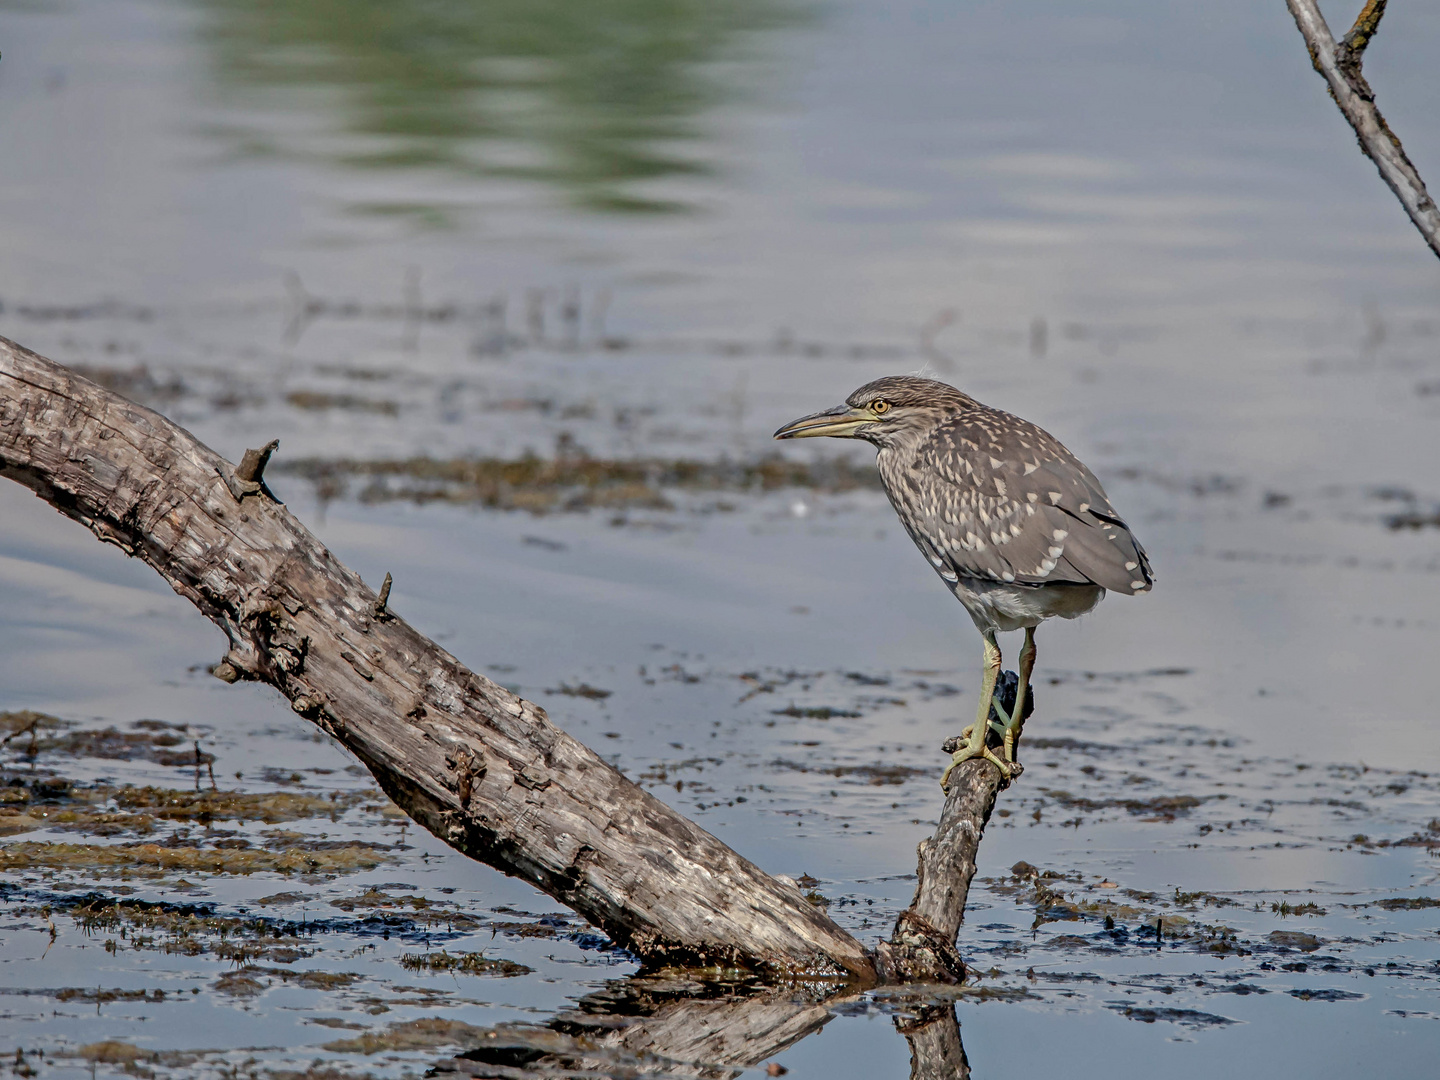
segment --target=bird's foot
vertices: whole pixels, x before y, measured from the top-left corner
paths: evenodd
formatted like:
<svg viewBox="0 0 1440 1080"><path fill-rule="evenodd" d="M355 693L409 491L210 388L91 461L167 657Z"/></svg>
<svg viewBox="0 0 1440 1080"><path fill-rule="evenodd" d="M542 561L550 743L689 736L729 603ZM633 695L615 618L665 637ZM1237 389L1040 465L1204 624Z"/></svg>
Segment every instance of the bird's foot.
<svg viewBox="0 0 1440 1080"><path fill-rule="evenodd" d="M979 758L987 759L998 768L1006 785L1023 773L1023 767L1015 758L1014 749L1019 726L1013 721L997 693L992 699L991 716L982 737L976 737L976 723L963 729L959 738L947 740L942 749L952 753L952 760L943 773L940 781L942 789L948 792L948 783L951 772L963 761ZM1001 740L1001 746L993 749L987 744L991 731ZM994 751L998 749L1002 751L1003 757Z"/></svg>
<svg viewBox="0 0 1440 1080"><path fill-rule="evenodd" d="M973 737L974 725L964 730L960 738L947 740L942 749L952 753L952 759L942 775L940 782L942 789L948 792L949 779L952 772L961 762L982 757L996 766L1006 784L1019 776L1024 768L1016 761L1002 759L983 739L979 740ZM991 722L989 729L1003 734L1004 727Z"/></svg>
<svg viewBox="0 0 1440 1080"><path fill-rule="evenodd" d="M988 747L977 749L967 743L953 752L951 763L945 769L940 781L942 789L948 793L949 778L952 771L962 762L976 758L984 758L996 766L1006 783L1018 778L1023 771L1023 766L1015 761L1006 762Z"/></svg>

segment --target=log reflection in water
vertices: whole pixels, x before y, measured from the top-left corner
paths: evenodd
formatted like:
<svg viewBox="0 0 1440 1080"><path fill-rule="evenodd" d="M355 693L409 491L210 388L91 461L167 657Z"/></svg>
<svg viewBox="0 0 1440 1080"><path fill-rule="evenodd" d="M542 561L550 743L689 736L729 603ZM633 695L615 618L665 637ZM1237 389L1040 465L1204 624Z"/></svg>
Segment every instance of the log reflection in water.
<svg viewBox="0 0 1440 1080"><path fill-rule="evenodd" d="M840 1010L868 999L830 984L762 988L750 983L707 983L679 974L618 980L544 1024L502 1024L487 1032L470 1051L436 1066L435 1073L512 1080L537 1077L694 1078L698 1080L730 1080L820 1030ZM893 1022L910 1047L912 1080L968 1080L970 1073L952 1000L921 1002L912 1000L893 1003L904 1010Z"/></svg>
<svg viewBox="0 0 1440 1080"><path fill-rule="evenodd" d="M953 1003L947 1002L939 1005L921 1006L912 1017L897 1016L894 1021L896 1029L907 1039L911 1053L911 1080L969 1080L970 1070L961 1039L958 1020Z"/></svg>
<svg viewBox="0 0 1440 1080"><path fill-rule="evenodd" d="M702 1080L729 1080L822 1028L834 1016L824 1003L840 989L832 985L803 985L763 989L734 984L708 984L684 977L640 977L618 981L578 1002L577 1007L542 1025L498 1025L477 1047L436 1067L437 1072L489 1078L516 1078L542 1076L693 1077Z"/></svg>

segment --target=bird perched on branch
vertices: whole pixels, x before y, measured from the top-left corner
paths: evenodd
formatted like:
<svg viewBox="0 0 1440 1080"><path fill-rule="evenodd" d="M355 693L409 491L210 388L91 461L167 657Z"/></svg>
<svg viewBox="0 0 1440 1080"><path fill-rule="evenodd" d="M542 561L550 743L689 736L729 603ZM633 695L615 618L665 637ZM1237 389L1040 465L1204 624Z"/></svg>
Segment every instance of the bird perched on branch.
<svg viewBox="0 0 1440 1080"><path fill-rule="evenodd" d="M1050 617L1075 618L1092 610L1109 590L1130 594L1148 591L1154 579L1144 550L1114 510L1096 477L1052 435L1026 420L982 404L950 385L926 378L893 375L861 386L843 405L793 421L775 432L775 439L826 436L863 439L878 446L877 464L883 485L905 529L972 618L984 639L984 671L976 723L965 731L941 784L959 762L981 756L993 762L1008 781L1021 771L1015 756L1035 654L1034 627ZM1015 705L1007 711L995 693L1002 662L996 633L1024 628ZM1000 738L1003 757L986 745L992 728Z"/></svg>

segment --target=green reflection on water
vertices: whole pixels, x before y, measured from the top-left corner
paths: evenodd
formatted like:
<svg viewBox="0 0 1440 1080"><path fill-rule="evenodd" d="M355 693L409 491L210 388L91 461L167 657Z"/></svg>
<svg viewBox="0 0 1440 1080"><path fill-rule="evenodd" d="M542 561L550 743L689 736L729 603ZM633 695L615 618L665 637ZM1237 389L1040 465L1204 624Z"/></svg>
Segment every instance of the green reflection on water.
<svg viewBox="0 0 1440 1080"><path fill-rule="evenodd" d="M539 180L558 186L570 200L586 208L649 213L683 209L683 203L636 189L637 183L710 171L692 145L702 137L700 114L740 92L733 68L728 79L723 62L749 58L759 33L798 22L803 10L792 0L194 0L209 15L203 31L222 90L261 90L265 106L316 114L325 125L318 138L281 135L277 130L226 130L237 153L315 155L353 167L375 169L424 167L461 175ZM396 203L380 211L398 214L407 204ZM437 208L419 205L419 220Z"/></svg>

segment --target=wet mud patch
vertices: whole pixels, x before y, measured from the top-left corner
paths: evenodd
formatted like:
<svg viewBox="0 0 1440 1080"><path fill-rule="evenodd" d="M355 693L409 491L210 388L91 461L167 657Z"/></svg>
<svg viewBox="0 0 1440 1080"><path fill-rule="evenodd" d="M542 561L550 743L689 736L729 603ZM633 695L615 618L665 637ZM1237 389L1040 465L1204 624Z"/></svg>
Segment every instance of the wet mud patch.
<svg viewBox="0 0 1440 1080"><path fill-rule="evenodd" d="M920 776L931 776L933 769L898 764L890 765L851 765L817 766L785 759L776 759L768 764L771 769L805 773L818 772L838 778L855 778L872 785L898 785Z"/></svg>
<svg viewBox="0 0 1440 1080"><path fill-rule="evenodd" d="M81 872L105 877L162 879L175 872L196 874L245 875L266 872L333 875L372 869L388 861L387 846L368 842L333 842L333 846L321 849L323 841L271 850L206 848L133 842L107 845L33 841L9 843L0 848L0 872L37 870Z"/></svg>
<svg viewBox="0 0 1440 1080"><path fill-rule="evenodd" d="M1146 799L1124 798L1093 798L1073 795L1066 791L1054 789L1042 789L1042 794L1061 808L1094 812L1108 809L1121 808L1134 815L1142 816L1151 821L1172 821L1204 803L1205 798L1190 795L1154 796Z"/></svg>
<svg viewBox="0 0 1440 1080"><path fill-rule="evenodd" d="M290 407L306 411L317 411L338 410L365 413L373 413L388 416L399 416L399 404L392 400L380 399L345 393L329 393L312 390L296 390L286 394L285 401Z"/></svg>
<svg viewBox="0 0 1440 1080"><path fill-rule="evenodd" d="M45 713L32 710L0 711L0 746L9 748L12 742L23 737L28 737L29 743L20 744L27 756L35 756L29 747L37 745L37 740L53 738L54 733L74 725L68 722Z"/></svg>
<svg viewBox="0 0 1440 1080"><path fill-rule="evenodd" d="M145 1065L170 1069L184 1068L197 1062L203 1055L185 1052L148 1050L120 1040L106 1040L81 1046L76 1056L94 1065L121 1065L126 1072L137 1073L140 1067Z"/></svg>
<svg viewBox="0 0 1440 1080"><path fill-rule="evenodd" d="M464 1048L476 1045L489 1038L494 1038L494 1032L459 1021L440 1018L423 1018L393 1024L383 1031L366 1033L352 1038L336 1040L323 1044L322 1049L334 1053L371 1055L388 1051L437 1050L443 1048Z"/></svg>
<svg viewBox="0 0 1440 1080"><path fill-rule="evenodd" d="M346 988L361 980L361 975L345 972L333 972L252 966L247 966L222 974L212 986L214 992L233 997L250 997L263 993L272 986L293 984L301 988L328 992Z"/></svg>
<svg viewBox="0 0 1440 1080"><path fill-rule="evenodd" d="M201 751L194 726L144 719L128 726L85 727L37 713L0 713L12 734L11 760L0 764L0 839L0 870L13 874L40 873L178 884L183 875L201 878L271 874L327 877L367 871L394 860L395 843L374 840L374 832L391 828L390 802L373 788L250 791L218 787L210 753ZM156 764L193 769L193 790L123 781L113 774ZM74 778L99 770L112 774L99 779Z"/></svg>
<svg viewBox="0 0 1440 1080"><path fill-rule="evenodd" d="M595 687L582 681L574 684L561 683L559 687L545 691L549 693L594 700L603 700L611 696L612 691Z"/></svg>
<svg viewBox="0 0 1440 1080"><path fill-rule="evenodd" d="M211 903L194 904L123 897L97 892L74 894L10 888L4 894L12 919L38 921L54 929L57 918L67 918L85 941L98 942L106 953L146 952L193 957L210 956L223 961L246 964L261 958L289 965L315 955L317 935L350 934L360 936L382 932L363 924L351 924L323 919L279 919L255 915ZM415 923L398 922L382 931L421 937L424 929Z"/></svg>
<svg viewBox="0 0 1440 1080"><path fill-rule="evenodd" d="M553 458L530 456L517 459L482 458L377 460L321 459L276 462L272 469L307 479L322 498L341 498L354 491L362 502L408 501L417 503L444 502L502 510L525 510L535 513L617 509L675 510L671 495L678 493L755 493L791 488L831 492L880 489L874 468L841 458L809 465L773 455L746 462L648 458L630 460L598 459L573 451Z"/></svg>
<svg viewBox="0 0 1440 1080"><path fill-rule="evenodd" d="M73 722L31 711L0 712L0 732L6 732L0 746L17 749L30 761L43 754L122 761L144 760L167 766L199 767L214 764L214 755L200 749L199 739L208 733L208 728L148 719L136 720L127 731L111 725L101 729L81 728Z"/></svg>
<svg viewBox="0 0 1440 1080"><path fill-rule="evenodd" d="M191 835L188 826L199 827L216 848L240 851L265 842L265 838L245 839L235 830L216 829L217 823L252 824L277 824L318 819L336 823L355 807L373 803L379 792L331 792L328 796L285 792L261 793L220 790L195 792L147 785L136 787L99 784L77 784L61 776L0 776L0 807L0 836L12 836L42 830L85 833L108 838L125 835L148 836L165 827L173 828L170 844L178 846Z"/></svg>
<svg viewBox="0 0 1440 1080"><path fill-rule="evenodd" d="M274 1025L310 1025L309 1066L317 1054L459 1051L475 1043L463 1035L475 1025L421 1014L488 1007L457 992L456 980L479 976L505 981L535 974L532 967L479 948L480 939L524 940L506 928L527 925L509 919L484 928L465 905L442 898L421 906L376 905L341 919L321 912L277 919L267 909L306 898L296 894L246 912L231 903L187 903L9 885L0 901L8 957L27 938L55 950L94 948L104 967L130 978L149 969L148 984L10 988L6 993L50 1003L64 1014L144 1035L154 1024L178 1024L193 1002L271 1016ZM223 1068L236 1052L266 1063L257 1075L284 1076L286 1055L270 1042L250 1049L170 1050L142 1038L116 1037L105 1041L49 1043L45 1060L76 1059L177 1077L196 1067ZM387 1014L393 1023L377 1033L361 1020ZM410 986L417 975L436 978L439 986ZM563 936L552 932L544 946L553 953ZM449 906L448 927L434 909ZM139 960L147 955L165 960L163 967ZM217 1025L217 1041L226 1044L223 1019ZM428 947L439 941L456 942L447 948Z"/></svg>

